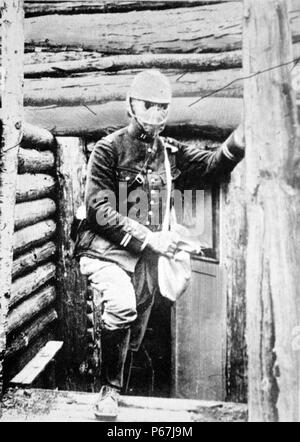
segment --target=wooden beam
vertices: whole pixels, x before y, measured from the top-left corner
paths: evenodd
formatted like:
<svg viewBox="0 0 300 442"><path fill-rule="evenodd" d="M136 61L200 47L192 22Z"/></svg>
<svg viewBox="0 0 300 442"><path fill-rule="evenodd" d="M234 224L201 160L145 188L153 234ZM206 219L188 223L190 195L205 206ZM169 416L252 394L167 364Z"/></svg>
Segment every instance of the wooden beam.
<svg viewBox="0 0 300 442"><path fill-rule="evenodd" d="M31 79L25 81L25 91L24 102L26 106L47 106L51 105L64 106L74 106L107 103L111 101L125 101L129 89L135 76L139 72L126 70L124 73L108 74L95 73L85 74L78 74L74 77L68 78L57 78ZM243 81L239 80L242 76L241 69L230 69L202 72L187 72L180 70L173 70L169 69L162 72L169 78L172 88L173 97L185 97L204 96L216 90L215 96L239 98L243 97ZM226 89L222 89L226 84L231 84ZM296 68L297 72L300 72L300 68Z"/></svg>
<svg viewBox="0 0 300 442"><path fill-rule="evenodd" d="M103 1L96 0L80 1L45 1L34 2L25 0L25 11L26 17L30 17L54 14L81 14L104 13L112 12L110 13L150 10L159 10L173 8L184 8L210 4L219 3L219 0L181 0L169 0L155 1L151 0L137 1L120 0L110 1L105 0Z"/></svg>
<svg viewBox="0 0 300 442"><path fill-rule="evenodd" d="M44 127L57 136L89 136L98 137L113 130L126 126L129 120L128 120L125 102L118 101L97 105L78 106L68 107L59 107L53 106L49 107L29 108L25 108L25 112L26 120L39 126ZM175 98L172 103L170 115L167 125L170 131L182 131L183 127L187 131L198 133L205 133L208 135L225 136L239 124L242 110L242 99L232 98L208 98L191 107L189 106L199 98L198 96L189 98Z"/></svg>
<svg viewBox="0 0 300 442"><path fill-rule="evenodd" d="M24 102L26 106L47 106L51 105L66 106L70 106L96 104L106 103L112 101L125 101L127 93L134 78L138 71L126 70L128 71L111 74L93 73L85 74L78 74L74 77L69 77L34 79L27 79L25 82L24 95ZM242 98L244 84L243 77L243 73L241 69L218 69L213 71L195 72L191 72L169 68L161 71L168 77L172 88L172 94L174 98L183 97L205 96L210 94L215 90L214 97ZM296 78L300 77L300 67L296 66L293 70L293 76ZM300 87L298 87L297 96L300 100Z"/></svg>
<svg viewBox="0 0 300 442"><path fill-rule="evenodd" d="M16 307L9 313L8 318L8 334L18 329L31 320L38 314L52 304L53 304L56 298L56 292L54 286L47 286L39 291L31 297Z"/></svg>
<svg viewBox="0 0 300 442"><path fill-rule="evenodd" d="M15 280L12 285L12 296L9 303L9 308L11 309L17 304L28 297L37 290L49 281L55 276L56 272L56 265L50 262L42 265L30 273Z"/></svg>
<svg viewBox="0 0 300 442"><path fill-rule="evenodd" d="M248 229L246 298L247 296L247 339L249 359L249 411L250 421L277 421L287 422L300 420L300 356L299 335L300 312L299 308L300 290L300 251L299 247L300 235L300 209L299 166L300 149L299 128L297 121L295 99L291 85L291 66L282 66L281 69L271 70L263 75L254 77L245 83L246 153L247 223ZM246 0L244 12L245 21L244 38L244 67L246 75L288 62L292 57L291 37L286 0Z"/></svg>
<svg viewBox="0 0 300 442"><path fill-rule="evenodd" d="M128 121L125 102L118 101L99 105L94 104L82 106L58 107L54 106L25 108L25 117L27 121L41 127L45 127L56 136L77 136L98 138L127 125ZM177 135L182 133L206 137L221 138L228 135L239 123L242 110L242 99L236 98L212 97L204 99L194 106L189 107L199 96L188 98L175 98L172 103L170 116L167 124L166 133ZM53 177L44 174L32 175L26 174L18 176L18 183L17 198L18 202L41 198L52 194L55 188L55 181ZM300 122L300 102L297 109Z"/></svg>
<svg viewBox="0 0 300 442"><path fill-rule="evenodd" d="M221 211L222 215L220 240L221 242L221 253L226 277L224 283L227 302L227 323L226 368L227 378L226 387L227 391L226 400L232 402L243 403L247 403L247 353L245 332L246 330L246 297L245 290L246 268L246 242L247 236L246 213L245 188L245 163L243 160L233 172L229 183L224 183L222 190L222 206Z"/></svg>
<svg viewBox="0 0 300 442"><path fill-rule="evenodd" d="M14 256L24 253L32 247L48 242L54 235L56 230L56 223L52 220L48 220L40 222L35 225L27 227L18 231L14 235Z"/></svg>
<svg viewBox="0 0 300 442"><path fill-rule="evenodd" d="M64 359L65 369L70 368L77 369L82 361L82 357L85 353L87 336L86 335L87 320L86 309L86 278L81 275L78 263L73 259L74 245L70 239L72 223L77 210L83 203L84 197L87 161L85 154L85 146L82 139L66 137L57 139L58 146L57 153L58 199L58 261L57 274L59 303L58 308L60 331L60 335L65 344L64 351Z"/></svg>
<svg viewBox="0 0 300 442"><path fill-rule="evenodd" d="M52 199L48 198L44 198L44 199L22 203L16 205L15 214L15 231L20 229L37 223L45 219L48 219L54 216L56 211L56 204Z"/></svg>
<svg viewBox="0 0 300 442"><path fill-rule="evenodd" d="M53 195L56 185L55 179L51 176L46 174L26 174L17 175L17 186L16 199L18 203L28 201L39 199Z"/></svg>
<svg viewBox="0 0 300 442"><path fill-rule="evenodd" d="M50 132L43 128L38 127L24 122L23 129L23 136L21 142L21 146L24 148L31 148L39 150L55 150L55 140L53 136Z"/></svg>
<svg viewBox="0 0 300 442"><path fill-rule="evenodd" d="M26 41L28 50L32 50L36 47L58 49L73 48L96 51L105 54L136 54L148 52L159 53L224 52L242 48L242 4L237 2L228 2L205 6L159 11L139 11L129 14L115 13L68 16L53 15L42 17L37 17L26 20ZM294 0L295 7L290 14L295 43L300 37L300 25L299 0ZM93 29L92 34L89 29Z"/></svg>
<svg viewBox="0 0 300 442"><path fill-rule="evenodd" d="M56 246L54 242L50 241L43 245L35 248L24 254L18 257L14 260L13 267L13 271L12 273L13 279L37 267L37 266L54 257L56 253Z"/></svg>
<svg viewBox="0 0 300 442"><path fill-rule="evenodd" d="M211 71L219 69L229 69L240 68L242 64L242 55L240 50L221 53L185 54L156 54L148 53L133 55L121 55L104 57L96 52L79 51L47 52L27 53L25 56L25 78L39 78L43 76L52 77L62 77L76 73L99 72L116 72L124 70L137 69L148 69L152 68L161 69L174 69L190 71Z"/></svg>
<svg viewBox="0 0 300 442"><path fill-rule="evenodd" d="M55 335L54 331L50 329L51 330L46 330L35 339L31 343L29 346L14 357L6 360L5 370L6 380L8 384L11 378L21 371L24 367L39 351L49 340L55 339Z"/></svg>
<svg viewBox="0 0 300 442"><path fill-rule="evenodd" d="M23 369L20 373L19 373L11 380L10 384L15 385L30 386L37 378L45 370L48 365L55 357L64 344L60 341L49 341L35 356Z"/></svg>
<svg viewBox="0 0 300 442"><path fill-rule="evenodd" d="M3 380L2 371L2 356L5 352L6 340L6 320L8 301L11 291L13 252L14 211L16 192L16 182L18 158L18 146L21 138L23 118L23 66L24 44L24 21L23 0L3 0L2 15L2 100L2 122L0 154L0 397L2 393Z"/></svg>
<svg viewBox="0 0 300 442"><path fill-rule="evenodd" d="M5 355L6 358L10 358L20 351L28 347L32 341L35 339L50 326L57 320L57 312L52 308L50 309L40 315L35 317L34 321L28 326L20 330L8 345Z"/></svg>
<svg viewBox="0 0 300 442"><path fill-rule="evenodd" d="M22 174L25 173L34 173L53 172L54 169L55 159L53 152L49 151L40 152L34 149L26 149L20 148L18 155L18 172Z"/></svg>

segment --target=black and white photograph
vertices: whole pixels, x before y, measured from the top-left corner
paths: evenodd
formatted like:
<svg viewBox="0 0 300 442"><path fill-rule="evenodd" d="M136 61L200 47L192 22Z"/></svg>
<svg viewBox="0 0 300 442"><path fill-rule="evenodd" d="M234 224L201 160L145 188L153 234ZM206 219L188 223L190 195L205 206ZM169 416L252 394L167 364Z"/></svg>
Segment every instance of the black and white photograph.
<svg viewBox="0 0 300 442"><path fill-rule="evenodd" d="M300 422L300 0L0 0L1 67L0 144L0 423L75 422L100 423L100 439L194 439L199 423Z"/></svg>

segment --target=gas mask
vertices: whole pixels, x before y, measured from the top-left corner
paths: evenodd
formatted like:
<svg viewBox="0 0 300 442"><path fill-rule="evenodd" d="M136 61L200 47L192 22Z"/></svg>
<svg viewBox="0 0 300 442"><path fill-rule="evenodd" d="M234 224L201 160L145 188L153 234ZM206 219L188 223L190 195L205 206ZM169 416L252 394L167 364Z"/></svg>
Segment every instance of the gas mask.
<svg viewBox="0 0 300 442"><path fill-rule="evenodd" d="M164 130L166 122L168 117L169 109L169 103L155 103L148 101L141 100L130 98L130 113L137 121L142 127L147 134L152 138L154 138L158 135Z"/></svg>

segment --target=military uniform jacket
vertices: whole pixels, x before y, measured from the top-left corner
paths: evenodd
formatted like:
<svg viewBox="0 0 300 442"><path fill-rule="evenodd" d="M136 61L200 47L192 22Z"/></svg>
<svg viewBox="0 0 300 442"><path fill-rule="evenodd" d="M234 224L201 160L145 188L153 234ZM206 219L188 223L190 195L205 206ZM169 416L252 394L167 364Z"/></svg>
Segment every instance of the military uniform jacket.
<svg viewBox="0 0 300 442"><path fill-rule="evenodd" d="M217 181L225 174L230 173L243 156L243 150L234 144L232 137L216 151L201 150L196 147L186 145L169 138L157 137L155 141L147 140L144 133L134 126L130 125L102 139L96 144L89 160L85 200L86 206L86 219L79 231L76 246L76 255L93 257L111 261L118 264L127 271L133 272L136 264L145 247L145 243L149 230L156 231L161 229L161 222L153 223L153 216L155 205L162 204L157 197L166 187L165 150L166 148L171 167L173 185L182 182L182 176L193 176L202 183L209 183ZM147 197L148 205L136 206L137 199L141 190Z"/></svg>

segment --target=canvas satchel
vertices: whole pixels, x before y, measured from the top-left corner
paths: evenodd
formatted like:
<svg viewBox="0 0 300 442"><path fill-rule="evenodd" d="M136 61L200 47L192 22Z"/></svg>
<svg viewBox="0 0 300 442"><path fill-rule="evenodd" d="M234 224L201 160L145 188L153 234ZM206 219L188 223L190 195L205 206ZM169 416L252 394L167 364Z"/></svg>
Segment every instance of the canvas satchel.
<svg viewBox="0 0 300 442"><path fill-rule="evenodd" d="M178 250L173 259L164 256L160 256L158 262L158 281L161 295L174 302L185 292L188 287L191 277L191 270L190 253L194 251L193 246L183 239L186 237L186 228L177 224L175 210L170 208L172 184L171 167L166 148L165 149L165 165L167 181L167 187L166 210L162 228L162 231L173 231L177 233L182 240L182 242L178 244Z"/></svg>

